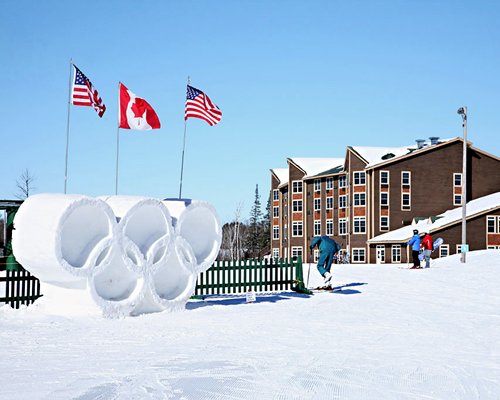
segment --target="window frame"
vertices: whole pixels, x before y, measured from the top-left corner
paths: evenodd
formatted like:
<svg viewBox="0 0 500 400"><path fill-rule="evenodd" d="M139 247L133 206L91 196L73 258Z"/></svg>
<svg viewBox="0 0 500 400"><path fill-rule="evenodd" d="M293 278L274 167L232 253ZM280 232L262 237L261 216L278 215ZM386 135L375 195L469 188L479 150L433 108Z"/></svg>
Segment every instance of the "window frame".
<svg viewBox="0 0 500 400"><path fill-rule="evenodd" d="M294 194L303 193L303 182L300 180L295 180L293 181L292 182L292 193Z"/></svg>
<svg viewBox="0 0 500 400"><path fill-rule="evenodd" d="M347 207L347 195L339 195L339 209L346 209Z"/></svg>
<svg viewBox="0 0 500 400"><path fill-rule="evenodd" d="M314 192L320 192L321 190L321 179L314 179L313 185L314 189Z"/></svg>
<svg viewBox="0 0 500 400"><path fill-rule="evenodd" d="M279 206L273 206L273 218L279 218L280 214L279 213Z"/></svg>
<svg viewBox="0 0 500 400"><path fill-rule="evenodd" d="M338 187L341 188L346 188L348 186L347 181L347 175L340 175L338 179Z"/></svg>
<svg viewBox="0 0 500 400"><path fill-rule="evenodd" d="M273 240L279 240L279 225L273 225Z"/></svg>
<svg viewBox="0 0 500 400"><path fill-rule="evenodd" d="M334 207L334 200L333 196L328 196L330 197L326 197L326 210L332 210ZM330 203L332 204L329 204Z"/></svg>
<svg viewBox="0 0 500 400"><path fill-rule="evenodd" d="M380 216L379 219L379 230L382 231L389 231L390 229L390 217L388 216ZM386 226L382 225L382 219L385 218L387 219L387 224Z"/></svg>
<svg viewBox="0 0 500 400"><path fill-rule="evenodd" d="M391 263L393 263L398 264L402 262L402 258L401 245L392 245L391 248Z"/></svg>
<svg viewBox="0 0 500 400"><path fill-rule="evenodd" d="M333 219L327 219L326 222L326 235L329 236L333 236L334 234L334 226Z"/></svg>
<svg viewBox="0 0 500 400"><path fill-rule="evenodd" d="M453 173L453 187L462 187L462 173ZM456 184L457 177L461 178L460 179L460 184Z"/></svg>
<svg viewBox="0 0 500 400"><path fill-rule="evenodd" d="M380 172L379 170L379 175L380 185L389 185L390 181L390 174L388 170L381 170ZM387 181L385 182L383 182L383 174L387 174Z"/></svg>
<svg viewBox="0 0 500 400"><path fill-rule="evenodd" d="M321 198L314 198L314 203L313 201L314 207L314 211L321 211Z"/></svg>
<svg viewBox="0 0 500 400"><path fill-rule="evenodd" d="M353 171L353 185L356 186L365 186L366 184L366 172L364 171Z"/></svg>
<svg viewBox="0 0 500 400"><path fill-rule="evenodd" d="M365 263L366 261L366 248L352 248L351 257L351 262L354 263ZM356 257L355 253L358 253L358 256ZM362 253L362 258L361 256Z"/></svg>
<svg viewBox="0 0 500 400"><path fill-rule="evenodd" d="M353 193L353 205L359 207L366 207L366 192L357 192ZM357 200L360 204L356 204ZM363 200L362 202L360 201Z"/></svg>
<svg viewBox="0 0 500 400"><path fill-rule="evenodd" d="M348 235L348 222L347 218L339 218L339 236L344 236ZM344 229L341 228L344 227Z"/></svg>
<svg viewBox="0 0 500 400"><path fill-rule="evenodd" d="M293 199L292 202L292 213L302 213L303 211L303 200L301 199Z"/></svg>
<svg viewBox="0 0 500 400"><path fill-rule="evenodd" d="M313 223L313 236L321 236L321 220L314 220Z"/></svg>
<svg viewBox="0 0 500 400"><path fill-rule="evenodd" d="M333 177L327 177L325 181L325 184L326 190L332 190L333 188Z"/></svg>
<svg viewBox="0 0 500 400"><path fill-rule="evenodd" d="M401 195L401 210L404 211L411 211L411 193L409 192L402 192ZM408 206L405 206L404 202L404 198L406 194L408 197Z"/></svg>
<svg viewBox="0 0 500 400"><path fill-rule="evenodd" d="M353 217L353 234L366 234L366 217L364 216L357 216ZM361 227L361 222L363 222L363 227L364 229L362 232L361 230L357 231L357 228L360 229L362 226ZM357 227L357 223L358 223L358 227Z"/></svg>
<svg viewBox="0 0 500 400"><path fill-rule="evenodd" d="M380 200L380 206L385 207L389 207L389 192L380 192L380 197L379 202ZM386 202L384 204L383 200L383 196L384 194L386 198Z"/></svg>
<svg viewBox="0 0 500 400"><path fill-rule="evenodd" d="M439 246L439 256L440 258L449 256L450 255L449 248L449 244L441 244L443 245ZM443 255L443 250L446 250L446 255Z"/></svg>
<svg viewBox="0 0 500 400"><path fill-rule="evenodd" d="M411 171L401 171L401 186L404 187L406 186L411 187ZM405 178L405 174L408 174L408 183L403 182L405 181L404 176Z"/></svg>
<svg viewBox="0 0 500 400"><path fill-rule="evenodd" d="M292 237L303 237L303 221L292 221ZM300 229L300 233L299 235L299 231Z"/></svg>

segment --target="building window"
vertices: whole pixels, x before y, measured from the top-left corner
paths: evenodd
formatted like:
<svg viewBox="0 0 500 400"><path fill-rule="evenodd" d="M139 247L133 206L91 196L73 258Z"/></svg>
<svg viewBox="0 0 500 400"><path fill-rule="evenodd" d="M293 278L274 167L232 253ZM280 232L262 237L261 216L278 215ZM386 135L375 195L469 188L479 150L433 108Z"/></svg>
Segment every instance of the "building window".
<svg viewBox="0 0 500 400"><path fill-rule="evenodd" d="M274 201L278 201L279 199L279 191L275 189L274 191L273 189L273 199Z"/></svg>
<svg viewBox="0 0 500 400"><path fill-rule="evenodd" d="M291 250L292 258L294 259L298 259L296 258L301 257L302 259L303 253L303 248L300 246L292 246Z"/></svg>
<svg viewBox="0 0 500 400"><path fill-rule="evenodd" d="M301 200L293 200L292 203L292 211L295 212L302 212L303 210L303 201Z"/></svg>
<svg viewBox="0 0 500 400"><path fill-rule="evenodd" d="M366 218L364 217L354 217L354 222L353 220L354 228L354 233L366 233Z"/></svg>
<svg viewBox="0 0 500 400"><path fill-rule="evenodd" d="M343 188L347 187L347 176L345 175L341 175L338 180L339 186L339 188Z"/></svg>
<svg viewBox="0 0 500 400"><path fill-rule="evenodd" d="M355 172L353 173L354 179L354 185L365 185L366 183L366 181L365 172Z"/></svg>
<svg viewBox="0 0 500 400"><path fill-rule="evenodd" d="M326 209L328 210L333 209L333 197L327 197L326 200Z"/></svg>
<svg viewBox="0 0 500 400"><path fill-rule="evenodd" d="M333 179L332 177L328 177L327 179L326 177L326 190L329 190L333 189Z"/></svg>
<svg viewBox="0 0 500 400"><path fill-rule="evenodd" d="M354 193L354 206L365 206L366 204L366 196L364 192L359 192L361 193Z"/></svg>
<svg viewBox="0 0 500 400"><path fill-rule="evenodd" d="M392 263L401 263L401 245L392 245L391 249L392 251Z"/></svg>
<svg viewBox="0 0 500 400"><path fill-rule="evenodd" d="M279 238L279 226L275 226L277 225L273 226L273 240L278 240Z"/></svg>
<svg viewBox="0 0 500 400"><path fill-rule="evenodd" d="M342 209L347 207L347 196L345 195L341 195L343 196L339 196L339 208L341 208Z"/></svg>
<svg viewBox="0 0 500 400"><path fill-rule="evenodd" d="M332 219L328 219L327 221L326 219L326 235L331 236L333 236L334 232L333 225L333 221Z"/></svg>
<svg viewBox="0 0 500 400"><path fill-rule="evenodd" d="M389 183L389 171L380 171L380 184L383 185L388 185Z"/></svg>
<svg viewBox="0 0 500 400"><path fill-rule="evenodd" d="M279 248L273 248L272 253L272 257L275 258L279 258Z"/></svg>
<svg viewBox="0 0 500 400"><path fill-rule="evenodd" d="M461 187L462 185L462 174L460 173L454 173L453 176L454 187Z"/></svg>
<svg viewBox="0 0 500 400"><path fill-rule="evenodd" d="M383 206L389 206L389 194L386 192L381 192L380 195L380 205Z"/></svg>
<svg viewBox="0 0 500 400"><path fill-rule="evenodd" d="M366 249L362 248L353 248L352 251L352 259L353 263L364 263L365 261L365 255Z"/></svg>
<svg viewBox="0 0 500 400"><path fill-rule="evenodd" d="M301 181L293 181L292 184L292 192L295 193L302 193L303 189L303 182Z"/></svg>
<svg viewBox="0 0 500 400"><path fill-rule="evenodd" d="M462 195L460 194L454 194L454 205L457 206L462 205Z"/></svg>
<svg viewBox="0 0 500 400"><path fill-rule="evenodd" d="M274 208L273 206L273 217L275 218L279 217L279 207L275 206Z"/></svg>
<svg viewBox="0 0 500 400"><path fill-rule="evenodd" d="M303 222L301 221L293 221L292 226L292 236L294 237L298 237L303 236Z"/></svg>
<svg viewBox="0 0 500 400"><path fill-rule="evenodd" d="M319 179L315 179L314 182L314 190L315 192L319 192L321 189L321 180Z"/></svg>
<svg viewBox="0 0 500 400"><path fill-rule="evenodd" d="M389 230L389 217L387 216L381 216L380 219L380 230L383 231Z"/></svg>
<svg viewBox="0 0 500 400"><path fill-rule="evenodd" d="M403 193L402 196L402 205L401 209L404 210L410 210L411 208L411 202L410 193Z"/></svg>
<svg viewBox="0 0 500 400"><path fill-rule="evenodd" d="M411 184L411 175L409 171L402 171L401 174L401 182L402 186L410 186Z"/></svg>
<svg viewBox="0 0 500 400"><path fill-rule="evenodd" d="M315 249L313 253L314 261L314 263L317 263L318 262L319 254L319 250L317 249Z"/></svg>
<svg viewBox="0 0 500 400"><path fill-rule="evenodd" d="M320 236L321 234L321 221L319 220L315 220L314 223L314 236Z"/></svg>
<svg viewBox="0 0 500 400"><path fill-rule="evenodd" d="M487 233L500 233L500 216L487 216Z"/></svg>
<svg viewBox="0 0 500 400"><path fill-rule="evenodd" d="M314 210L316 211L320 211L321 209L321 199L319 198L315 198L314 201Z"/></svg>
<svg viewBox="0 0 500 400"><path fill-rule="evenodd" d="M447 257L449 254L449 245L441 245L439 248L439 256L442 257Z"/></svg>
<svg viewBox="0 0 500 400"><path fill-rule="evenodd" d="M339 235L347 235L347 219L343 218L341 219L339 219Z"/></svg>
<svg viewBox="0 0 500 400"><path fill-rule="evenodd" d="M456 254L460 254L462 252L461 249L462 251L461 246L462 246L461 244L457 244L456 247Z"/></svg>

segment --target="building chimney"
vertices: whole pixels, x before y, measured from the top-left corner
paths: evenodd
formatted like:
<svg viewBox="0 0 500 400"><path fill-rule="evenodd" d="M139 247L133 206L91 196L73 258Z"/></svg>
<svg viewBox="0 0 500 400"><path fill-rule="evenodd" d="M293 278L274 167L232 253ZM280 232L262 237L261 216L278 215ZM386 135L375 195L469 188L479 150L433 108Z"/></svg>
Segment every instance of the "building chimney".
<svg viewBox="0 0 500 400"><path fill-rule="evenodd" d="M425 140L423 139L416 139L417 147L419 149L420 149L424 146Z"/></svg>
<svg viewBox="0 0 500 400"><path fill-rule="evenodd" d="M431 145L433 145L438 144L439 138L440 137L429 137L430 142L431 140Z"/></svg>

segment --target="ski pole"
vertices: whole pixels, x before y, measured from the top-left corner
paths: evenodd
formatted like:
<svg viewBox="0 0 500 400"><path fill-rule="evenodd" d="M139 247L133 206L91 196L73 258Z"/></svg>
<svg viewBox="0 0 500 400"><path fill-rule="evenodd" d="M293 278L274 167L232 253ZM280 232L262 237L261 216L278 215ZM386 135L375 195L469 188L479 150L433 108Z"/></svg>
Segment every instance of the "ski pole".
<svg viewBox="0 0 500 400"><path fill-rule="evenodd" d="M312 256L312 250L311 250L309 258L308 267L308 271L306 287L307 289L309 285L309 279L311 266Z"/></svg>

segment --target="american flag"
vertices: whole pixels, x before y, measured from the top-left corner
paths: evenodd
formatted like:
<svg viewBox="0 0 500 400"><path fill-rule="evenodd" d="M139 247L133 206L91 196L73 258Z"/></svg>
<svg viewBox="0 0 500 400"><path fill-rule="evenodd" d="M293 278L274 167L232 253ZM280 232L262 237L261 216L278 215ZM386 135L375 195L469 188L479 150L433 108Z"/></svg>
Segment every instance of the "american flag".
<svg viewBox="0 0 500 400"><path fill-rule="evenodd" d="M187 95L185 109L185 120L191 117L198 118L205 120L211 127L221 121L222 113L220 110L210 99L205 93L189 85L187 87Z"/></svg>
<svg viewBox="0 0 500 400"><path fill-rule="evenodd" d="M73 87L72 94L72 104L80 106L90 106L94 108L100 117L102 117L106 109L106 108L101 99L97 90L93 86L89 79L74 65L73 66L75 70Z"/></svg>

